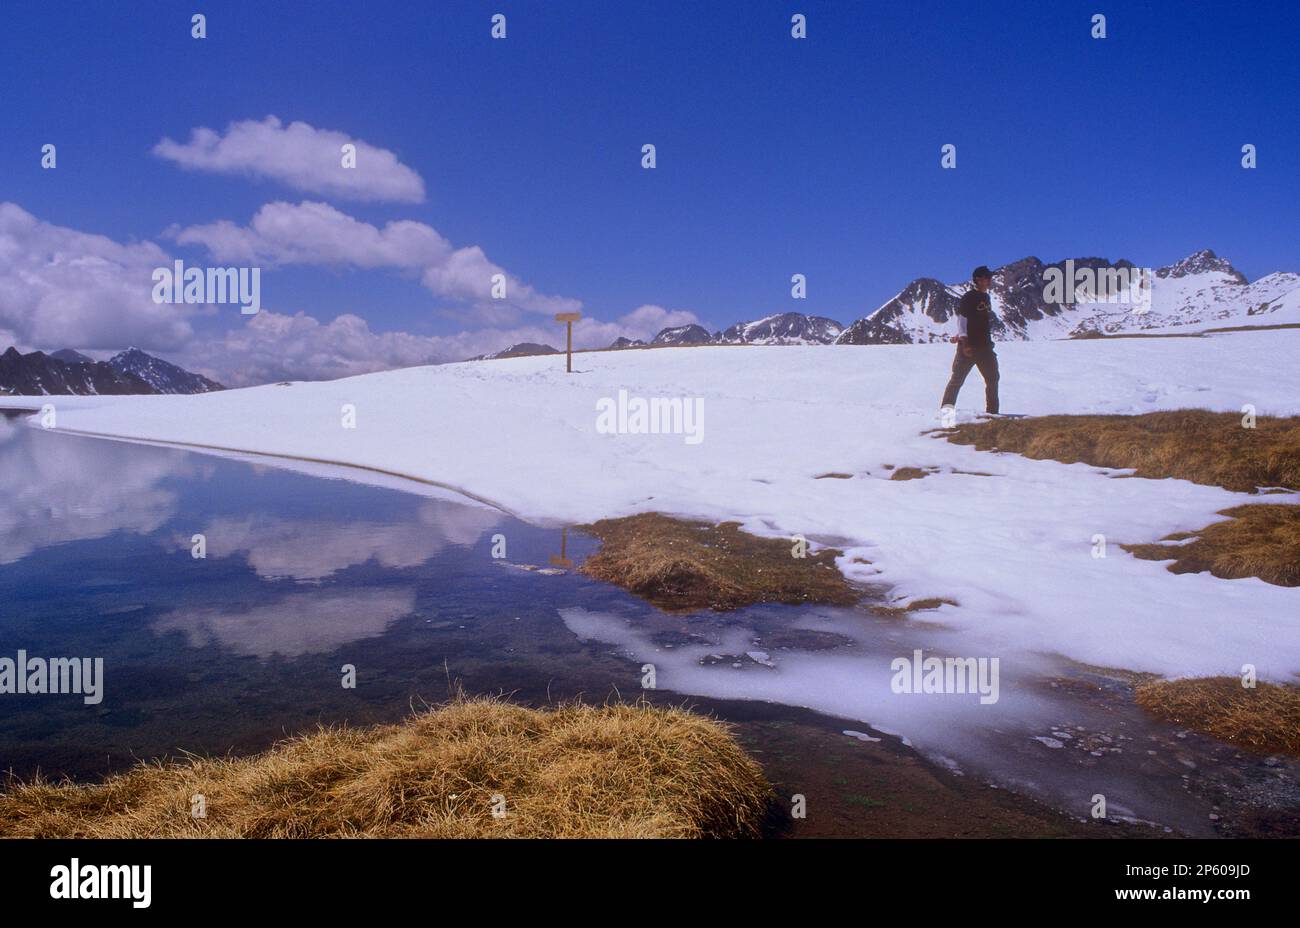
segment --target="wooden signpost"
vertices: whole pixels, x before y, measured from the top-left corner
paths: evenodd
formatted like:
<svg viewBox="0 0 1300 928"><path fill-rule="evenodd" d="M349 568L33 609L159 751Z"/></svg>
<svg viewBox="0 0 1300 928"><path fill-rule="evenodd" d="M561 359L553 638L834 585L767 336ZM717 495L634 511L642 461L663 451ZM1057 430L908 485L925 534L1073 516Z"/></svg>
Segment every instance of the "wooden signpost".
<svg viewBox="0 0 1300 928"><path fill-rule="evenodd" d="M581 319L581 312L556 313L555 318L556 322L563 322L567 324L566 365L566 369L568 373L572 373L572 323Z"/></svg>

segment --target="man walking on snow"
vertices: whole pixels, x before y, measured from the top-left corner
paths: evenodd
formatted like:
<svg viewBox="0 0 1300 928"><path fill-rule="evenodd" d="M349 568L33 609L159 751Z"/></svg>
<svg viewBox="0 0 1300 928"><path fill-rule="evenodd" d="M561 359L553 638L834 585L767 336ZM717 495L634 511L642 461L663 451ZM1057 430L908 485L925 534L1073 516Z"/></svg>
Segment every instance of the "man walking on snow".
<svg viewBox="0 0 1300 928"><path fill-rule="evenodd" d="M975 268L972 276L974 288L963 295L958 305L959 334L956 339L957 349L950 377L940 407L954 407L959 392L972 366L977 366L985 382L986 408L989 414L999 413L998 383L999 379L998 362L990 332L992 315L990 298L988 292L992 282L992 273L986 265Z"/></svg>

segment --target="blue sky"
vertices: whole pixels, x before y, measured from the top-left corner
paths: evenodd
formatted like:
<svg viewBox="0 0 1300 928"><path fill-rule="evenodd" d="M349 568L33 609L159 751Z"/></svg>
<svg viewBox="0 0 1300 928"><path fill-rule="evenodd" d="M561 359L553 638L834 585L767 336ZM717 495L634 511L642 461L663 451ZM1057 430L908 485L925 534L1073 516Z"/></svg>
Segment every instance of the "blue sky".
<svg viewBox="0 0 1300 928"><path fill-rule="evenodd" d="M658 2L651 4L443 0L435 3L261 2L10 3L1 14L0 197L47 223L128 242L155 241L171 255L202 263L205 250L166 240L164 230L227 220L243 227L266 202L324 201L365 224L409 219L430 226L457 247L474 246L540 293L580 301L586 314L612 321L645 304L692 313L712 328L790 308L848 322L869 312L918 275L962 280L974 264L1098 255L1159 267L1207 246L1254 279L1274 270L1300 270L1294 40L1300 20L1295 3L1090 3ZM335 131L391 152L425 181L424 202L359 202L296 190L275 179L185 170L150 153L159 140L269 116ZM316 264L268 268L262 282L264 306L327 320L356 313L375 331L437 336L482 326L472 305L431 291L409 272ZM191 320L196 335L225 332L246 321L226 310ZM509 38L494 42L488 33L492 12L506 13ZM58 144L58 169L41 170L38 151L47 141ZM808 15L808 40L789 38L791 12ZM789 277L807 274L809 299L790 299ZM189 15L208 15L208 39L191 39ZM958 145L957 170L938 167L943 143ZM1090 38L1090 16L1106 13L1108 38ZM640 168L640 146L657 145L657 169ZM1240 148L1257 145L1259 168L1242 170ZM545 323L545 314L525 314L502 330Z"/></svg>

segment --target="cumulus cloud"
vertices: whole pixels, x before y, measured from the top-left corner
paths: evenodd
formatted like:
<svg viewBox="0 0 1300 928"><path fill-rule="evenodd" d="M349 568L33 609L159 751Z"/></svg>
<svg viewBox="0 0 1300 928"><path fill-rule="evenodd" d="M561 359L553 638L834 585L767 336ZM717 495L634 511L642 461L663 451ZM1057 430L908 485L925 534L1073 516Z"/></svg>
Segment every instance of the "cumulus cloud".
<svg viewBox="0 0 1300 928"><path fill-rule="evenodd" d="M165 137L152 149L154 154L188 169L223 174L234 174L275 180L300 191L361 201L418 203L425 201L425 184L418 173L401 162L394 153L333 130L319 129L299 120L286 125L273 115L261 120L233 121L222 134L205 127L193 128L188 142L180 143ZM343 145L355 145L355 167L343 167Z"/></svg>
<svg viewBox="0 0 1300 928"><path fill-rule="evenodd" d="M264 310L218 337L196 340L174 359L185 367L211 376L230 387L288 380L333 379L381 370L450 360L440 348L437 338L398 332L374 333L363 318L344 313L326 324L302 312L290 315Z"/></svg>
<svg viewBox="0 0 1300 928"><path fill-rule="evenodd" d="M475 355L488 353L522 341L556 340L557 326L470 330L444 336L427 336L398 331L375 333L359 315L343 314L326 323L302 312L291 315L264 310L218 337L196 340L172 360L232 387L282 381L334 379L402 367L462 360Z"/></svg>
<svg viewBox="0 0 1300 928"><path fill-rule="evenodd" d="M563 328L550 319L526 314L579 309L578 301L541 295L507 275L509 301L481 300L476 283L492 265L478 248L455 249L432 228L417 222L392 222L378 229L322 204L268 204L246 229L225 222L176 233L179 241L207 245L218 260L229 263L310 264L392 269L417 274L436 292L470 301L461 317L468 328L450 335L422 335L401 331L374 332L363 317L348 312L326 322L304 312L288 313L268 310L249 316L230 314L230 328L198 337L190 323L202 307L153 303L152 272L172 265L173 257L153 242L125 243L41 221L14 204L0 202L0 348L11 343L50 350L64 346L104 354L133 344L233 387L289 380L330 379L408 366L461 360L527 341L562 347ZM698 321L694 313L646 304L612 321L585 317L574 328L576 347L606 347L619 336L648 340L662 328Z"/></svg>
<svg viewBox="0 0 1300 928"><path fill-rule="evenodd" d="M146 242L122 244L102 235L91 234L41 221L14 203L0 203L0 328L19 343L42 346L74 346L87 349L122 347L131 344L167 351L188 342L193 332L189 321L196 307L152 302L153 269L170 265L171 259L157 244Z"/></svg>
<svg viewBox="0 0 1300 928"><path fill-rule="evenodd" d="M198 339L174 361L228 386L250 386L256 383L327 380L425 364L438 364L489 354L525 341L562 348L564 330L555 324L465 330L451 335L415 335L401 331L373 331L364 319L347 312L326 323L300 312L291 315L263 310L217 338ZM643 305L612 322L585 318L573 327L573 344L579 348L603 348L621 336L648 340L666 326L698 321L693 312Z"/></svg>
<svg viewBox="0 0 1300 928"><path fill-rule="evenodd" d="M408 220L390 221L381 228L359 220L325 203L306 201L296 204L279 201L263 205L245 227L227 220L170 230L168 234L180 244L204 246L215 261L274 265L322 265L365 269L386 268L417 274L422 284L435 295L481 307L486 312L499 313L502 308L549 314L574 311L582 306L577 300L541 294L488 259L480 246L456 248L430 225ZM505 281L505 299L493 299L493 277L501 274Z"/></svg>
<svg viewBox="0 0 1300 928"><path fill-rule="evenodd" d="M701 322L693 312L685 310L669 310L655 304L645 304L614 321L608 322L586 317L575 324L575 342L582 347L605 347L620 337L648 341L665 328Z"/></svg>
<svg viewBox="0 0 1300 928"><path fill-rule="evenodd" d="M326 380L403 367L463 360L526 342L562 347L563 328L555 323L507 328L493 327L429 336L400 332L374 332L362 317L344 313L326 324L302 312L290 315L264 310L218 338L196 340L176 362L232 387L290 380ZM699 321L693 312L667 309L647 304L611 322L586 317L574 326L575 348L606 347L619 336L649 341L661 328Z"/></svg>

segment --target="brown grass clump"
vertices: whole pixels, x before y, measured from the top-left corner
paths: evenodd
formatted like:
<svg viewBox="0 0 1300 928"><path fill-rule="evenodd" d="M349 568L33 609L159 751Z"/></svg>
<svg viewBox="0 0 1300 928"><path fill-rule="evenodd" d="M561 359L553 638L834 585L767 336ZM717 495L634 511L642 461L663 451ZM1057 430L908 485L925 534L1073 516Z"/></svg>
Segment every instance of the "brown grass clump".
<svg viewBox="0 0 1300 928"><path fill-rule="evenodd" d="M945 435L954 443L974 445L977 449L1015 452L1036 459L1049 459L1070 463L1081 462L1100 467L1134 469L1137 477L1178 478L1235 491L1253 492L1260 487L1300 488L1300 417L1279 418L1257 417L1255 429L1242 428L1242 415L1192 409L1136 415L1050 416L960 424Z"/></svg>
<svg viewBox="0 0 1300 928"><path fill-rule="evenodd" d="M894 470L889 479L897 481L917 479L921 479L929 476L929 472L920 468L905 466Z"/></svg>
<svg viewBox="0 0 1300 928"><path fill-rule="evenodd" d="M1240 680L1234 677L1212 677L1153 682L1140 685L1136 691L1136 700L1145 709L1172 722L1250 750L1266 754L1277 753L1300 754L1300 687L1259 683L1252 689L1243 687Z"/></svg>
<svg viewBox="0 0 1300 928"><path fill-rule="evenodd" d="M601 539L602 547L582 565L581 570L596 579L614 583L666 610L714 609L725 610L763 602L853 605L861 597L833 563L840 552L827 548L802 558L793 557L791 540L762 538L741 531L738 522L713 524L675 519L658 513L645 513L625 518L601 520L582 529Z"/></svg>
<svg viewBox="0 0 1300 928"><path fill-rule="evenodd" d="M190 759L173 763L149 763L95 785L38 782L11 785L0 796L0 836L50 838L201 837L294 838L341 837L756 837L770 800L770 786L724 725L681 709L619 704L599 707L573 704L542 712L491 699L458 699L444 707L414 715L402 723L361 729L333 728L287 740L263 754L239 759ZM191 816L192 796L206 797L206 819ZM493 817L493 794L505 797L505 818Z"/></svg>
<svg viewBox="0 0 1300 928"><path fill-rule="evenodd" d="M950 599L938 597L931 597L914 600L902 606L870 606L872 613L885 617L900 617L907 616L914 612L936 610L945 605L958 606L957 602Z"/></svg>
<svg viewBox="0 0 1300 928"><path fill-rule="evenodd" d="M1280 586L1300 586L1300 505L1241 505L1219 513L1231 517L1230 521L1214 523L1194 533L1178 533L1165 537L1164 542L1176 542L1188 538L1194 539L1180 544L1158 543L1123 545L1124 549L1140 558L1152 560L1173 560L1168 569L1173 573L1183 573L1208 571L1217 577L1229 579L1256 577Z"/></svg>
<svg viewBox="0 0 1300 928"><path fill-rule="evenodd" d="M1033 458L1133 470L1138 478L1178 478L1244 493L1271 487L1300 488L1300 417L1280 418L1258 417L1254 429L1243 428L1239 414L1188 410L1129 416L1053 416L961 424L946 435L952 441L985 450L1014 452ZM1282 505L1239 506L1221 512L1232 521L1215 523L1197 532L1167 536L1165 542L1194 539L1182 545L1154 543L1122 546L1139 558L1173 561L1168 570L1177 573L1208 571L1220 578L1256 577L1277 585L1300 586L1300 507Z"/></svg>

